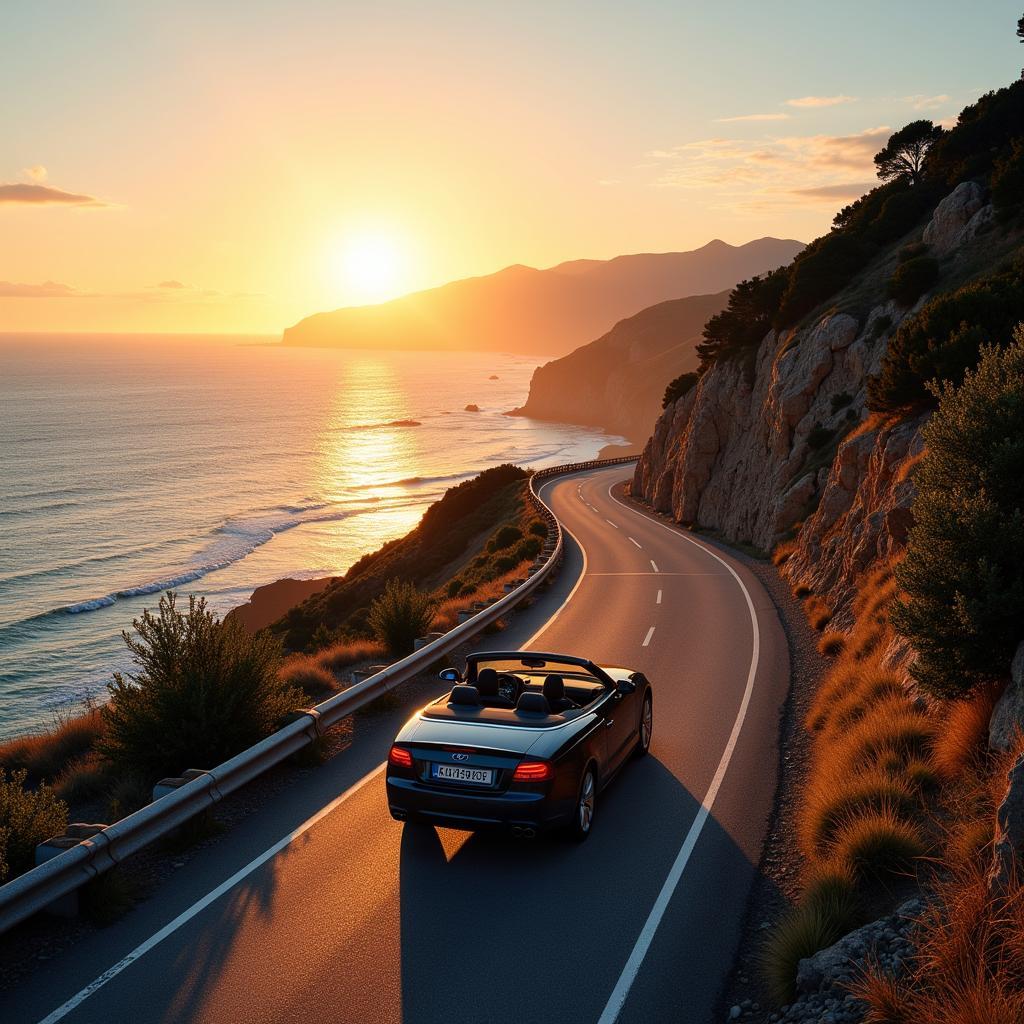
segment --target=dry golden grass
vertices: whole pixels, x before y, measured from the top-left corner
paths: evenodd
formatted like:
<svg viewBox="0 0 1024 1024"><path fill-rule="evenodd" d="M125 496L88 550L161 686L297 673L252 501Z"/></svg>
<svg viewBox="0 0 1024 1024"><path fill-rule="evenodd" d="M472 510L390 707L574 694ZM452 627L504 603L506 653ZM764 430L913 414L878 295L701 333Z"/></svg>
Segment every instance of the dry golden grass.
<svg viewBox="0 0 1024 1024"><path fill-rule="evenodd" d="M992 816L977 819L954 822L946 835L944 860L947 865L954 867L964 867L972 863L978 863L984 853L990 852L994 834L994 820Z"/></svg>
<svg viewBox="0 0 1024 1024"><path fill-rule="evenodd" d="M318 652L314 655L314 659L319 666L330 672L337 672L362 662L373 661L383 658L385 653L383 646L376 642L368 640L337 643Z"/></svg>
<svg viewBox="0 0 1024 1024"><path fill-rule="evenodd" d="M867 812L878 812L890 810L907 819L912 818L921 804L913 786L906 780L891 775L878 766L874 766L853 776L841 772L816 774L809 780L799 824L799 842L804 853L811 861L826 855L838 832L853 819Z"/></svg>
<svg viewBox="0 0 1024 1024"><path fill-rule="evenodd" d="M85 756L92 750L103 729L101 714L99 708L91 708L81 714L62 716L49 728L34 734L10 740L0 745L0 768L11 770L26 768L31 779L53 781L72 762Z"/></svg>
<svg viewBox="0 0 1024 1024"><path fill-rule="evenodd" d="M804 602L804 611L811 626L817 630L824 630L831 620L833 613L821 598L812 594Z"/></svg>
<svg viewBox="0 0 1024 1024"><path fill-rule="evenodd" d="M927 845L921 825L902 816L894 807L889 806L879 809L862 809L850 815L836 832L832 852L837 862L850 868L858 878L871 879L910 872L915 861L927 854Z"/></svg>
<svg viewBox="0 0 1024 1024"><path fill-rule="evenodd" d="M294 655L285 662L278 674L282 680L302 690L308 700L318 702L339 691L341 687L335 675L321 664L316 656L302 655Z"/></svg>
<svg viewBox="0 0 1024 1024"><path fill-rule="evenodd" d="M940 777L947 781L954 781L973 768L977 768L980 760L986 753L989 720L998 697L998 690L988 687L973 694L969 699L952 703L948 708L937 730L931 754L931 761Z"/></svg>
<svg viewBox="0 0 1024 1024"><path fill-rule="evenodd" d="M846 645L846 638L844 634L836 630L827 630L822 636L818 644L818 650L821 655L828 657L836 657L843 653Z"/></svg>
<svg viewBox="0 0 1024 1024"><path fill-rule="evenodd" d="M53 787L58 797L73 805L99 797L111 783L111 766L93 751L67 764L54 780Z"/></svg>
<svg viewBox="0 0 1024 1024"><path fill-rule="evenodd" d="M433 623L433 630L445 632L457 625L458 611L472 607L473 602L486 601L504 596L504 584L525 576L531 562L523 562L517 567L489 582L478 585L472 595L443 600L436 608Z"/></svg>
<svg viewBox="0 0 1024 1024"><path fill-rule="evenodd" d="M860 770L873 764L881 764L890 770L909 764L912 759L927 752L934 735L932 722L925 714L917 710L903 697L887 697L879 700L854 724L834 741L831 747L834 767L849 770Z"/></svg>
<svg viewBox="0 0 1024 1024"><path fill-rule="evenodd" d="M792 555L797 549L798 545L796 540L790 540L778 544L772 554L771 559L774 565L779 566L783 565Z"/></svg>
<svg viewBox="0 0 1024 1024"><path fill-rule="evenodd" d="M854 986L854 994L870 1006L867 1021L924 1024L1019 1024L1024 1018L1024 976L1020 968L1024 945L1024 893L1014 879L1004 895L992 895L986 885L984 866L971 862L936 884L936 898L917 922L916 935L919 947L908 977L897 984L875 966Z"/></svg>

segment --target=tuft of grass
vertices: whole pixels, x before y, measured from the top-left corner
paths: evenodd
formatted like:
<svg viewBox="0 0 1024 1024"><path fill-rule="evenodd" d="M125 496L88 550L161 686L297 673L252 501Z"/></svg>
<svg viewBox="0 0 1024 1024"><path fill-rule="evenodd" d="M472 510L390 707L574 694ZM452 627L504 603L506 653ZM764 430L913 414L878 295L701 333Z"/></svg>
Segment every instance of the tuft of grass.
<svg viewBox="0 0 1024 1024"><path fill-rule="evenodd" d="M329 672L335 673L359 663L380 660L385 654L382 644L367 640L336 643L316 653L315 660L318 665Z"/></svg>
<svg viewBox="0 0 1024 1024"><path fill-rule="evenodd" d="M839 832L845 830L853 819L877 812L891 811L902 818L911 819L918 807L919 801L910 785L902 779L892 776L878 766L854 775L843 773L820 773L812 777L805 794L804 805L799 824L799 840L805 855L812 860L820 856L836 839Z"/></svg>
<svg viewBox="0 0 1024 1024"><path fill-rule="evenodd" d="M59 798L73 805L101 797L110 783L110 765L93 752L68 764L53 782L54 791Z"/></svg>
<svg viewBox="0 0 1024 1024"><path fill-rule="evenodd" d="M33 781L54 781L71 762L83 757L90 752L103 731L100 708L89 708L83 713L58 715L52 727L39 732L0 743L0 768L10 771L25 769Z"/></svg>
<svg viewBox="0 0 1024 1024"><path fill-rule="evenodd" d="M279 671L279 677L284 685L298 688L309 702L319 702L340 689L338 681L334 674L320 663L319 656L295 655L287 660Z"/></svg>
<svg viewBox="0 0 1024 1024"><path fill-rule="evenodd" d="M798 583L793 586L791 591L794 597L798 599L804 599L812 594L812 588L805 583Z"/></svg>
<svg viewBox="0 0 1024 1024"><path fill-rule="evenodd" d="M758 968L770 997L777 1006L792 1002L795 992L796 971L799 961L832 944L860 923L861 914L852 875L840 867L823 872L810 881L801 902L789 911L770 931L758 957Z"/></svg>
<svg viewBox="0 0 1024 1024"><path fill-rule="evenodd" d="M822 636L818 644L818 650L821 655L828 657L836 657L844 652L846 644L846 638L844 634L836 630L827 630Z"/></svg>
<svg viewBox="0 0 1024 1024"><path fill-rule="evenodd" d="M823 630L831 622L833 614L822 599L812 594L804 601L804 610L808 620L813 628L819 631Z"/></svg>
<svg viewBox="0 0 1024 1024"><path fill-rule="evenodd" d="M938 775L945 781L954 781L968 771L977 768L985 755L989 723L999 692L990 686L976 692L968 699L951 703L942 722L937 730L931 754L931 761Z"/></svg>
<svg viewBox="0 0 1024 1024"><path fill-rule="evenodd" d="M983 854L990 849L994 836L994 819L987 816L979 819L955 822L947 834L945 845L945 862L954 868L966 866L973 863L980 863Z"/></svg>
<svg viewBox="0 0 1024 1024"><path fill-rule="evenodd" d="M771 557L772 563L776 566L782 566L794 554L798 547L796 540L788 540L777 545L773 552Z"/></svg>
<svg viewBox="0 0 1024 1024"><path fill-rule="evenodd" d="M833 748L834 766L854 769L877 763L885 755L895 755L903 765L914 757L926 752L933 738L933 726L926 715L915 710L904 697L890 697L880 700L836 741Z"/></svg>
<svg viewBox="0 0 1024 1024"><path fill-rule="evenodd" d="M904 818L892 807L885 807L879 810L862 811L842 825L836 833L833 849L838 862L849 867L859 879L881 879L889 875L908 873L915 861L927 854L927 846L920 826Z"/></svg>

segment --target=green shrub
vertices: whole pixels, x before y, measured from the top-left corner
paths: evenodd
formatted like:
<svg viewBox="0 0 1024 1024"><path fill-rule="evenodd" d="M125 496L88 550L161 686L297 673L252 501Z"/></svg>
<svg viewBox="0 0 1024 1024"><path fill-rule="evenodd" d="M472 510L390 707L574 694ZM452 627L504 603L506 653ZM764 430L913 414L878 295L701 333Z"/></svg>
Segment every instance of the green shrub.
<svg viewBox="0 0 1024 1024"><path fill-rule="evenodd" d="M498 529L487 543L487 551L491 553L509 548L523 537L522 530L518 527L510 524L506 524Z"/></svg>
<svg viewBox="0 0 1024 1024"><path fill-rule="evenodd" d="M547 525L541 520L535 520L530 523L528 532L532 535L546 538L548 531Z"/></svg>
<svg viewBox="0 0 1024 1024"><path fill-rule="evenodd" d="M909 307L934 286L939 276L939 265L937 260L928 256L916 256L898 265L887 286L888 295L902 306Z"/></svg>
<svg viewBox="0 0 1024 1024"><path fill-rule="evenodd" d="M770 328L788 281L788 272L785 267L766 274L742 281L731 291L726 309L710 318L703 329L703 342L695 348L701 360L701 373L720 358L729 359L756 349Z"/></svg>
<svg viewBox="0 0 1024 1024"><path fill-rule="evenodd" d="M759 968L770 997L776 1006L792 1002L795 991L796 974L799 961L831 945L861 922L861 914L852 877L841 869L821 870L809 883L799 904L788 912L780 922L772 928L759 956Z"/></svg>
<svg viewBox="0 0 1024 1024"><path fill-rule="evenodd" d="M697 383L699 379L699 374L695 372L688 372L680 375L671 381L667 386L663 396L662 409L666 408L687 394Z"/></svg>
<svg viewBox="0 0 1024 1024"><path fill-rule="evenodd" d="M774 320L775 327L791 327L842 287L864 267L874 253L874 248L866 240L850 231L834 231L813 242L796 258L791 266L787 285Z"/></svg>
<svg viewBox="0 0 1024 1024"><path fill-rule="evenodd" d="M24 769L8 773L0 768L0 882L9 875L18 875L34 866L34 851L36 846L48 839L63 832L67 824L67 805L55 795L50 787L43 785L32 791L24 787L27 773Z"/></svg>
<svg viewBox="0 0 1024 1024"><path fill-rule="evenodd" d="M1024 139L1017 138L1012 140L1009 150L996 161L991 180L991 192L993 203L997 211L1004 216L1019 206L1024 200Z"/></svg>
<svg viewBox="0 0 1024 1024"><path fill-rule="evenodd" d="M973 282L953 292L936 296L900 325L889 344L878 375L868 379L868 405L871 410L889 412L908 406L928 406L935 400L928 387L929 381L960 383L965 371L976 364L981 343L1007 344L1017 323L1024 319L1024 277L1018 265L983 280Z"/></svg>
<svg viewBox="0 0 1024 1024"><path fill-rule="evenodd" d="M393 579L387 583L383 594L371 604L368 619L368 623L375 637L394 655L403 656L412 652L414 648L414 641L430 630L435 608L429 595L420 591L411 582Z"/></svg>
<svg viewBox="0 0 1024 1024"><path fill-rule="evenodd" d="M313 652L319 651L332 645L336 642L337 638L334 632L330 629L324 623L320 623L314 631L308 646L309 650Z"/></svg>
<svg viewBox="0 0 1024 1024"><path fill-rule="evenodd" d="M898 262L902 264L922 256L927 256L930 246L922 241L918 241L909 244L901 248L898 254Z"/></svg>
<svg viewBox="0 0 1024 1024"><path fill-rule="evenodd" d="M278 678L281 661L280 643L263 631L251 636L234 618L223 622L207 609L205 600L190 596L187 613L178 612L174 593L161 597L157 616L147 610L133 622L134 634L122 633L137 670L133 673L116 673L109 688L110 700L102 709L105 732L98 745L119 772L134 772L150 781L194 767L211 768L271 733L284 715L302 702L301 693Z"/></svg>
<svg viewBox="0 0 1024 1024"><path fill-rule="evenodd" d="M978 686L1005 678L1024 622L1024 332L1018 329L1015 343L1005 349L985 346L977 370L967 374L960 388L947 384L936 390L939 408L924 429L926 451L914 480L919 492L912 508L915 524L909 534L906 556L895 572L903 593L890 615L895 628L912 643L918 655L910 670L925 690L943 697L960 697Z"/></svg>

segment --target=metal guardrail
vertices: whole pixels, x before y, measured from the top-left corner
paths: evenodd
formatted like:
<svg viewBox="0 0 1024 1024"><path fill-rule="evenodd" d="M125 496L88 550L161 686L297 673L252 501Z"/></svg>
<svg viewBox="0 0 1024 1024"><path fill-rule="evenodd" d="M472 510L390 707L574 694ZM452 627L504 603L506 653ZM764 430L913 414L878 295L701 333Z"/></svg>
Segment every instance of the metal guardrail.
<svg viewBox="0 0 1024 1024"><path fill-rule="evenodd" d="M563 529L552 511L539 497L538 485L550 478L589 469L635 461L635 456L569 464L535 472L530 479L529 498L554 537L553 545L531 576L507 595L412 654L312 708L296 712L297 718L255 745L97 833L0 887L0 933L4 932L175 829L311 743L321 732L418 674L521 603L544 583L563 556Z"/></svg>

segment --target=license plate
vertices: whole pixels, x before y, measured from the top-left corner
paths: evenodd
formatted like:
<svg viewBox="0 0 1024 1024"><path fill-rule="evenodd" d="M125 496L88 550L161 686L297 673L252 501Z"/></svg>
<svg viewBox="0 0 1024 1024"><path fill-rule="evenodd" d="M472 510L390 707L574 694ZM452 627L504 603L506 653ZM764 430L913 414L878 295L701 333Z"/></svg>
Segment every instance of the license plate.
<svg viewBox="0 0 1024 1024"><path fill-rule="evenodd" d="M431 767L431 778L447 781L481 785L490 785L493 781L493 769L488 769L467 767L455 765L433 763Z"/></svg>

